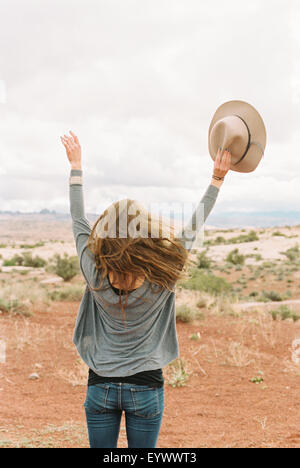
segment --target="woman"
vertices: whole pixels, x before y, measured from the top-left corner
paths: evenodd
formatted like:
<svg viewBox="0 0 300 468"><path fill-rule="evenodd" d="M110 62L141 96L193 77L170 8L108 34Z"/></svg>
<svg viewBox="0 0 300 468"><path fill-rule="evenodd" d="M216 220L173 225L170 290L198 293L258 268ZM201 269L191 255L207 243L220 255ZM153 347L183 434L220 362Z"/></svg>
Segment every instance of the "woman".
<svg viewBox="0 0 300 468"><path fill-rule="evenodd" d="M112 205L98 219L91 230L84 212L82 184L81 149L77 136L72 131L70 136L64 135L61 139L71 164L70 185L70 206L74 236L82 273L86 281L86 289L81 302L75 326L73 341L80 355L89 368L88 388L84 404L91 448L116 448L120 427L122 412L125 411L126 430L129 447L156 448L164 407L164 381L162 368L177 357L179 353L176 329L175 302L175 285L180 277L195 237L189 238L190 228L185 229L176 237L171 229L165 237L164 225L155 219L133 200L123 200ZM222 157L220 148L215 161L212 179L192 218L192 222L200 208L204 207L204 223L213 206L224 178L230 167L231 152L225 151ZM153 224L159 234L151 237ZM135 223L136 228L133 236L131 227ZM122 218L125 223L120 229Z"/></svg>

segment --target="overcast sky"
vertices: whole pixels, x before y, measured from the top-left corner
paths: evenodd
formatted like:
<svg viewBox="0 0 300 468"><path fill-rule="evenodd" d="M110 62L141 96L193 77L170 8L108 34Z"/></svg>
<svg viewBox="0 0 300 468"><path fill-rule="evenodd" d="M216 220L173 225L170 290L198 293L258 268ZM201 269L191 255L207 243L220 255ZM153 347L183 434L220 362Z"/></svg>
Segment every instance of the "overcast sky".
<svg viewBox="0 0 300 468"><path fill-rule="evenodd" d="M34 211L46 208L64 212L69 211L68 188L69 164L59 136L71 129L78 134L83 150L84 187L86 211L100 214L106 206L115 200L127 197L144 202L194 202L199 200L210 182L213 166L208 150L208 128L215 109L224 102L235 99L247 101L257 108L264 120L267 131L267 145L264 157L255 172L245 174L229 171L213 212L246 211L300 210L300 2L296 0L109 0L17 0L0 0L0 210Z"/></svg>

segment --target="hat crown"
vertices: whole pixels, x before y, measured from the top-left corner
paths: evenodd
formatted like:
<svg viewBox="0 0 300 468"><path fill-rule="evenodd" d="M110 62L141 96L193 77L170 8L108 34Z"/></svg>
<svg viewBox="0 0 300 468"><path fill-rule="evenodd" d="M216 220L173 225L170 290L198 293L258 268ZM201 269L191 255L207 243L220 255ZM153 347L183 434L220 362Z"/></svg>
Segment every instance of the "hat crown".
<svg viewBox="0 0 300 468"><path fill-rule="evenodd" d="M210 136L210 141L212 150L216 153L220 146L223 150L229 147L232 157L232 164L234 164L240 159L240 155L243 154L247 147L249 139L249 134L246 125L242 119L235 115L230 115L225 117L218 120L214 125L211 131Z"/></svg>

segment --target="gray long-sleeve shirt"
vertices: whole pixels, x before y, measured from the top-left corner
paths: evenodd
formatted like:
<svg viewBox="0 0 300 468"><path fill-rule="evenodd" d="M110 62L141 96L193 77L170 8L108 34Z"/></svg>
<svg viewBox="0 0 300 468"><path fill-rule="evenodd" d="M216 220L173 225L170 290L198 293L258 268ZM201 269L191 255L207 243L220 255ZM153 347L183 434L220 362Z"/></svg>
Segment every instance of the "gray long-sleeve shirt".
<svg viewBox="0 0 300 468"><path fill-rule="evenodd" d="M89 286L98 287L99 283L94 255L87 247L87 243L91 230L89 223L85 216L82 186L82 170L71 170L69 182L70 186L70 207L73 230L81 270L86 282L86 288L80 304L75 326L73 340L81 357L88 366L98 375L112 377L120 377L129 376L144 371L154 370L165 366L179 355L179 348L176 331L175 292L164 289L158 292L153 292L150 283L145 280L142 286L129 294L126 309L126 329L124 326L122 314L118 305L119 299L109 286L107 278L103 284L103 290L97 291L92 291ZM202 226L213 207L219 192L217 187L209 185L192 217L191 221L183 233L184 244L188 250L194 245L188 232L199 213L202 213ZM188 233L188 243L184 234ZM202 227L198 222L197 229Z"/></svg>

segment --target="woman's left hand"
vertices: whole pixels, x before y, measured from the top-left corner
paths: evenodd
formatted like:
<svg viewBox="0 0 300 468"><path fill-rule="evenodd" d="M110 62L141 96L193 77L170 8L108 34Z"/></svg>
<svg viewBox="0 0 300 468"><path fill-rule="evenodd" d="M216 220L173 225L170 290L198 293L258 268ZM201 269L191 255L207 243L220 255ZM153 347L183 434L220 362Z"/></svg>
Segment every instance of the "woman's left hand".
<svg viewBox="0 0 300 468"><path fill-rule="evenodd" d="M71 164L73 170L74 169L80 169L81 171L81 147L77 136L71 131L70 130L71 137L66 135L60 138L66 150L67 156Z"/></svg>

